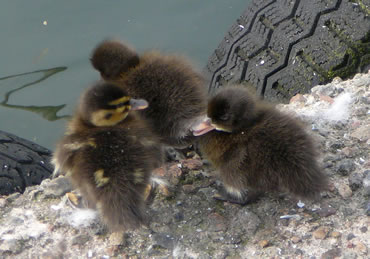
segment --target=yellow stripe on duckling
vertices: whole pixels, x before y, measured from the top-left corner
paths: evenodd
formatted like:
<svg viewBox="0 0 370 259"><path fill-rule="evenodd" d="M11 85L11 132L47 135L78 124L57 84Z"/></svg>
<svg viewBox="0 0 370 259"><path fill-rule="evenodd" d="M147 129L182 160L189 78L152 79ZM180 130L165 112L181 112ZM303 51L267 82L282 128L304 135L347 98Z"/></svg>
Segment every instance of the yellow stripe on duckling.
<svg viewBox="0 0 370 259"><path fill-rule="evenodd" d="M124 97L114 100L108 103L108 105L112 105L112 106L116 105L130 101L131 98L128 96L124 96Z"/></svg>
<svg viewBox="0 0 370 259"><path fill-rule="evenodd" d="M99 170L94 173L94 174L96 186L99 188L102 187L107 184L110 180L110 178L106 177L104 177L104 170L102 169Z"/></svg>

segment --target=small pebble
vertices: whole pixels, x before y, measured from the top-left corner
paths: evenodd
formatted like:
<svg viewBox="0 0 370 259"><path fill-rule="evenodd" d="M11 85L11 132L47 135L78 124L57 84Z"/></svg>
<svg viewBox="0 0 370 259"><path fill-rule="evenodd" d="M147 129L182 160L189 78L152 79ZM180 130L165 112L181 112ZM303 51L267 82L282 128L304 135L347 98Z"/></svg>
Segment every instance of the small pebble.
<svg viewBox="0 0 370 259"><path fill-rule="evenodd" d="M302 239L296 236L293 236L291 239L294 244L299 243L301 240Z"/></svg>
<svg viewBox="0 0 370 259"><path fill-rule="evenodd" d="M348 159L343 159L345 160L340 161L337 166L337 171L340 175L345 176L349 175L355 168L355 165L353 161Z"/></svg>
<svg viewBox="0 0 370 259"><path fill-rule="evenodd" d="M313 237L316 239L325 239L329 231L328 227L322 226L320 227L316 230L313 232Z"/></svg>
<svg viewBox="0 0 370 259"><path fill-rule="evenodd" d="M367 254L367 246L363 243L359 241L356 241L355 243L354 241L355 249L356 250L363 254Z"/></svg>
<svg viewBox="0 0 370 259"><path fill-rule="evenodd" d="M355 235L352 233L351 233L347 235L347 239L348 241L353 239L354 237L355 239Z"/></svg>
<svg viewBox="0 0 370 259"><path fill-rule="evenodd" d="M342 234L341 233L337 231L332 231L334 232L331 232L330 236L336 238L341 237Z"/></svg>
<svg viewBox="0 0 370 259"><path fill-rule="evenodd" d="M343 197L341 198L347 199L352 196L352 191L350 187L348 186L350 185L344 184L339 184L337 187L339 194Z"/></svg>
<svg viewBox="0 0 370 259"><path fill-rule="evenodd" d="M269 245L269 241L267 240L260 240L262 241L258 241L260 242L258 243L260 247L264 248L268 246Z"/></svg>
<svg viewBox="0 0 370 259"><path fill-rule="evenodd" d="M349 185L352 191L355 191L359 189L362 185L363 180L362 179L362 175L361 175L357 173L352 173L349 177Z"/></svg>
<svg viewBox="0 0 370 259"><path fill-rule="evenodd" d="M331 249L321 255L321 259L332 259L340 257L342 252L340 248L333 248L335 249Z"/></svg>

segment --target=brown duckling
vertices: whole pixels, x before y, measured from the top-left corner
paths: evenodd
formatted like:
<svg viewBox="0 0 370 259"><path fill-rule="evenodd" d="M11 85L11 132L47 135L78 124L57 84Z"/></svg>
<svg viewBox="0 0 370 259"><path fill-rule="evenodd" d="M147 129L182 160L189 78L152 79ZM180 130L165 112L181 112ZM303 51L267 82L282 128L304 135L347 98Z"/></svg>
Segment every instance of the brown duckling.
<svg viewBox="0 0 370 259"><path fill-rule="evenodd" d="M162 139L165 144L176 147L182 147L191 143L193 139L190 129L200 121L204 117L206 110L206 92L205 85L201 76L182 58L176 56L166 55L152 51L139 55L132 49L126 45L118 41L107 40L103 42L96 47L92 54L91 62L94 68L99 71L103 79L124 85L132 96L139 98L143 98L149 102L149 108L141 112L152 126L154 132Z"/></svg>
<svg viewBox="0 0 370 259"><path fill-rule="evenodd" d="M81 97L79 106L68 126L67 134L58 143L52 159L56 170L67 174L73 185L79 189L83 197L93 208L97 208L105 222L111 230L117 231L138 227L144 220L145 193L150 181L151 171L161 164L162 155L161 150L158 146L159 140L151 132L149 127L134 110L144 109L149 105L145 100L131 98L123 88L109 83L98 83L86 91Z"/></svg>
<svg viewBox="0 0 370 259"><path fill-rule="evenodd" d="M241 86L233 86L221 90L209 100L207 112L209 119L198 126L194 132L199 138L199 146L201 151L219 172L226 191L229 195L228 199L233 202L244 204L254 199L258 193L268 191L287 191L300 198L316 198L320 192L326 189L328 184L327 176L323 174L316 160L316 149L314 143L297 120L279 111L261 100L257 99Z"/></svg>

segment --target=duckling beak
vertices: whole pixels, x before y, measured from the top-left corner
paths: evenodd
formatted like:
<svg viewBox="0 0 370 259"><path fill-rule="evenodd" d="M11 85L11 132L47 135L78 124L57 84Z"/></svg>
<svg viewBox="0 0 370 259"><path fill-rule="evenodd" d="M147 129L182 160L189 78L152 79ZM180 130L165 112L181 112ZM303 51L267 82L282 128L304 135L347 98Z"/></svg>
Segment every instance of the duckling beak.
<svg viewBox="0 0 370 259"><path fill-rule="evenodd" d="M139 110L146 109L149 105L147 101L143 99L135 99L131 98L129 104L130 102L131 110Z"/></svg>
<svg viewBox="0 0 370 259"><path fill-rule="evenodd" d="M192 128L193 135L196 136L200 136L207 133L207 132L211 131L215 129L215 127L216 126L212 125L211 120L210 118L206 117L202 122L196 125Z"/></svg>

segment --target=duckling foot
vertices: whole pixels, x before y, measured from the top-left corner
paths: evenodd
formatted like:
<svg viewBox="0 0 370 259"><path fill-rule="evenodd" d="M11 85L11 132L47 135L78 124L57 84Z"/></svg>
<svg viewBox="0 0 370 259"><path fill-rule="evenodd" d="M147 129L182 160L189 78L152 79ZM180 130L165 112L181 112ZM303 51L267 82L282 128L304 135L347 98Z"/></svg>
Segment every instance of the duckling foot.
<svg viewBox="0 0 370 259"><path fill-rule="evenodd" d="M213 194L213 198L217 200L231 203L238 204L243 206L256 201L261 194L261 192L254 191L250 191L246 190L241 192L239 197L228 193L222 186L214 196Z"/></svg>

